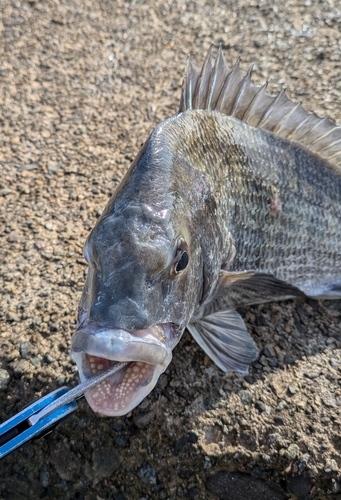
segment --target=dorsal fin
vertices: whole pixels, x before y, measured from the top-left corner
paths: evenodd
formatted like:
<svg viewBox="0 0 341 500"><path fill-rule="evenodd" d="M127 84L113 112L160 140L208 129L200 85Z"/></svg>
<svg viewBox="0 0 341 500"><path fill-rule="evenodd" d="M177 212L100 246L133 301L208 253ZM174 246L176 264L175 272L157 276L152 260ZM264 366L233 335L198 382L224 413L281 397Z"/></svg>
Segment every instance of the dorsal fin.
<svg viewBox="0 0 341 500"><path fill-rule="evenodd" d="M320 118L314 113L309 113L303 109L300 103L293 103L282 90L277 96L270 96L266 91L267 83L263 86L256 86L251 82L252 66L244 77L240 71L238 58L231 70L226 63L222 50L220 45L213 67L212 63L212 52L214 45L212 44L209 49L200 73L189 58L183 85L179 112L191 109L213 110L227 115L233 116L250 124L270 131L280 136L303 144L311 151L317 154L339 170L341 170L341 128L328 118Z"/></svg>

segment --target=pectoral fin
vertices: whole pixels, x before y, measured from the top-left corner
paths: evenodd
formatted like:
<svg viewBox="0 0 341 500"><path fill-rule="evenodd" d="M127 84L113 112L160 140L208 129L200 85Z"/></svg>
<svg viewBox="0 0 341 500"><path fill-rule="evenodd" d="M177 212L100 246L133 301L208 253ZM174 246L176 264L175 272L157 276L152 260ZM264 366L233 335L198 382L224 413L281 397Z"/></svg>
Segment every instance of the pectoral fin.
<svg viewBox="0 0 341 500"><path fill-rule="evenodd" d="M296 287L270 274L252 271L238 272L228 272L222 270L219 278L218 287L214 299L218 301L228 296L231 303L236 307L260 303L277 300L284 300L290 298L305 297L304 293Z"/></svg>
<svg viewBox="0 0 341 500"><path fill-rule="evenodd" d="M211 359L224 371L235 371L247 373L249 365L258 358L258 349L255 343L246 329L244 322L240 315L233 309L226 310L217 312L196 320L188 325L188 329L197 342Z"/></svg>

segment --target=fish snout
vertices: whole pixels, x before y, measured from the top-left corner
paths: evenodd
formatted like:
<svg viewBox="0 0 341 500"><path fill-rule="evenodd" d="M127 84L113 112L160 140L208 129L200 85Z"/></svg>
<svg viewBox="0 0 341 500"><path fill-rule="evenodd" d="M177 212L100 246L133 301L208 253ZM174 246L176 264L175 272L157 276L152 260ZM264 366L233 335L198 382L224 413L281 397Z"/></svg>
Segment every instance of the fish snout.
<svg viewBox="0 0 341 500"><path fill-rule="evenodd" d="M97 302L93 304L90 310L90 320L105 327L110 328L114 327L119 329L130 330L143 330L149 327L151 324L150 318L145 309L139 304L131 299L127 298L113 304L108 304L105 302Z"/></svg>

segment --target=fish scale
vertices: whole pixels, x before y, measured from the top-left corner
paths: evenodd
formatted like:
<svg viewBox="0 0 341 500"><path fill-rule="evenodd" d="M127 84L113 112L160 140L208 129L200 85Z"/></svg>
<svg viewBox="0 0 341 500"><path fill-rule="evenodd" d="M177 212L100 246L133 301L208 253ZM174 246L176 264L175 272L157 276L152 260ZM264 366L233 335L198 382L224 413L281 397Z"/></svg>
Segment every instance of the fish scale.
<svg viewBox="0 0 341 500"><path fill-rule="evenodd" d="M208 184L218 206L221 223L222 241L231 231L236 247L236 256L229 270L234 271L253 269L276 274L280 278L308 291L317 286L322 280L326 282L341 278L341 272L335 275L335 271L341 267L341 251L340 238L341 216L340 206L341 190L341 179L339 173L322 160L297 143L276 137L270 132L253 127L233 118L213 112L190 110L169 122L167 133L173 138L168 146L180 155L189 158L193 167L206 175ZM205 153L200 157L194 146L197 140L203 136L216 137L224 144L233 144L233 149L239 148L240 154L231 155L212 143L210 154ZM281 201L281 212L276 217L271 213L270 202L275 192ZM184 135L188 139L187 129L192 131L192 138L183 142ZM229 161L224 160L229 154ZM225 183L219 182L222 177Z"/></svg>

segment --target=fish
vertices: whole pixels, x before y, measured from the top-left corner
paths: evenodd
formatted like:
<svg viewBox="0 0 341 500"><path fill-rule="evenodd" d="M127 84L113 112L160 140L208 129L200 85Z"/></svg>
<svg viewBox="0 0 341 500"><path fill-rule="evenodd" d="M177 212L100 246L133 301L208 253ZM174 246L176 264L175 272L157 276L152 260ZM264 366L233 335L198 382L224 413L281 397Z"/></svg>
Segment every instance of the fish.
<svg viewBox="0 0 341 500"><path fill-rule="evenodd" d="M260 353L236 308L250 305L296 298L337 299L341 297L341 128L330 120L305 111L301 105L290 100L283 91L276 96L269 95L266 85L258 86L252 83L252 68L243 76L238 59L231 69L227 64L222 49L211 45L200 71L189 59L184 79L178 113L158 125L144 144L86 240L84 255L89 267L79 307L77 326L71 340L71 355L76 364L82 381L120 362L129 362L124 368L86 393L86 399L93 411L101 415L116 416L127 414L149 394L171 361L173 351L186 328L205 352L221 370L246 373Z"/></svg>

